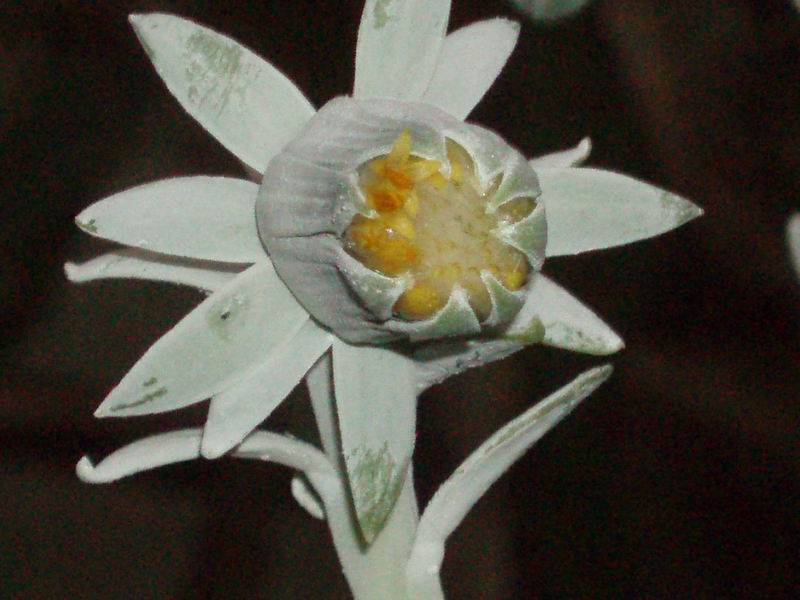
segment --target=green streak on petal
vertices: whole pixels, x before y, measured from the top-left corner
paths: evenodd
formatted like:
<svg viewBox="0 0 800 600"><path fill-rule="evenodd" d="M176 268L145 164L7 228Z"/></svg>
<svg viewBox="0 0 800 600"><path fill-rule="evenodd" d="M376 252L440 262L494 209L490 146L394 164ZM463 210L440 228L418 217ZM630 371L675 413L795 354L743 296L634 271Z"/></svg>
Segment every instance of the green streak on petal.
<svg viewBox="0 0 800 600"><path fill-rule="evenodd" d="M363 446L355 449L347 462L353 465L351 477L353 498L357 517L366 542L371 543L382 528L400 492L403 481L399 475L396 463L388 448L386 443L379 451Z"/></svg>
<svg viewBox="0 0 800 600"><path fill-rule="evenodd" d="M216 111L219 117L231 100L242 96L245 90L257 77L256 73L241 74L243 49L234 43L228 43L201 30L194 33L187 39L185 60L186 64L186 79L189 83L188 92L188 99L198 107L209 101Z"/></svg>
<svg viewBox="0 0 800 600"><path fill-rule="evenodd" d="M143 387L150 387L156 384L158 381L157 377L152 377L143 383Z"/></svg>
<svg viewBox="0 0 800 600"><path fill-rule="evenodd" d="M76 225L82 230L90 234L94 235L98 233L98 230L95 219L91 219L85 222L77 218L75 220Z"/></svg>
<svg viewBox="0 0 800 600"><path fill-rule="evenodd" d="M143 405L167 394L168 391L166 387L161 387L144 395L138 399L132 402L118 405L111 407L111 412L116 412ZM149 381L153 381L154 378L144 383L143 386L147 386Z"/></svg>
<svg viewBox="0 0 800 600"><path fill-rule="evenodd" d="M519 343L525 345L540 343L544 339L546 331L542 321L535 316L528 325L520 332L510 335L503 336L506 340Z"/></svg>
<svg viewBox="0 0 800 600"><path fill-rule="evenodd" d="M393 18L387 12L388 7L390 6L393 0L377 0L377 1L373 10L374 26L377 29L381 29Z"/></svg>

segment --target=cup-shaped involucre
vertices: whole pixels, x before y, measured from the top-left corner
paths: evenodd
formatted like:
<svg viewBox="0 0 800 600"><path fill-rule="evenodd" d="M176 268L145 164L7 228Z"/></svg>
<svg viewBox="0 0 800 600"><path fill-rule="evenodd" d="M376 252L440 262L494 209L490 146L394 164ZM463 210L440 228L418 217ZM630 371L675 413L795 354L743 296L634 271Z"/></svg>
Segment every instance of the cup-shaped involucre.
<svg viewBox="0 0 800 600"><path fill-rule="evenodd" d="M383 343L401 339L417 341L441 337L476 335L509 322L518 313L533 272L542 267L546 242L546 222L537 177L525 158L493 132L462 122L429 105L383 100L362 101L337 97L319 111L300 136L271 161L264 176L256 207L259 234L280 276L311 315L346 341L357 343Z"/></svg>

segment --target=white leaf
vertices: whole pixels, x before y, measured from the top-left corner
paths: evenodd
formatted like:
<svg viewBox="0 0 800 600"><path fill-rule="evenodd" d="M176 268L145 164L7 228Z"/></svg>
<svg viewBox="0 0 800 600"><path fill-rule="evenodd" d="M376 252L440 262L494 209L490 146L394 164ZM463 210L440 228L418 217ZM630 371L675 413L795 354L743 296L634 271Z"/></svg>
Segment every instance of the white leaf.
<svg viewBox="0 0 800 600"><path fill-rule="evenodd" d="M359 525L367 543L372 542L383 526L394 505L407 474L415 442L416 404L412 366L408 358L386 347L354 346L335 338L333 344L333 376L343 455Z"/></svg>
<svg viewBox="0 0 800 600"><path fill-rule="evenodd" d="M130 21L158 73L184 109L226 148L258 173L263 173L270 159L297 135L316 110L292 82L270 64L233 40L190 21L169 15L154 13L142 15L131 15Z"/></svg>
<svg viewBox="0 0 800 600"><path fill-rule="evenodd" d="M202 429L195 428L170 432L145 438L132 443L116 451L95 465L87 457L83 457L76 466L76 473L81 480L87 483L109 483L140 472L171 464L192 460L199 457ZM234 451L233 456L270 461L309 473L333 475L332 467L323 454L310 444L271 432L258 431L253 433Z"/></svg>
<svg viewBox="0 0 800 600"><path fill-rule="evenodd" d="M269 263L258 263L210 296L151 347L97 409L96 416L126 416L156 413L180 408L207 398L228 388L260 364L273 348L292 338L308 318L308 314L296 301Z"/></svg>
<svg viewBox="0 0 800 600"><path fill-rule="evenodd" d="M800 214L796 214L792 217L791 217L787 226L787 240L789 248L790 258L792 264L799 279L800 277Z"/></svg>
<svg viewBox="0 0 800 600"><path fill-rule="evenodd" d="M422 515L407 570L411 589L424 589L432 584L431 579L439 570L444 553L444 546L447 539L462 521L468 512L498 478L536 442L609 377L612 371L611 366L603 366L586 372L539 403L509 423L494 434L476 450L468 458L436 492Z"/></svg>
<svg viewBox="0 0 800 600"><path fill-rule="evenodd" d="M540 319L545 331L543 344L583 353L598 355L608 355L621 350L624 346L622 339L591 310L564 289L543 275L537 274L528 290L528 297L517 322L522 324L533 317ZM513 336L515 332L513 325L509 332Z"/></svg>
<svg viewBox="0 0 800 600"><path fill-rule="evenodd" d="M358 34L354 94L356 98L382 98L417 101L422 98L437 65L449 19L450 0L366 0Z"/></svg>
<svg viewBox="0 0 800 600"><path fill-rule="evenodd" d="M313 517L320 520L324 520L325 516L324 509L322 505L307 480L301 475L295 474L291 481L291 493L297 503Z"/></svg>
<svg viewBox="0 0 800 600"><path fill-rule="evenodd" d="M69 262L64 265L66 277L73 283L81 283L114 278L151 280L191 286L206 291L213 291L221 287L235 277L242 267L234 266L229 264L178 258L133 248L127 248L110 252L80 264Z"/></svg>
<svg viewBox="0 0 800 600"><path fill-rule="evenodd" d="M549 21L567 17L576 13L589 3L590 0L511 0L515 5L535 19L545 21Z"/></svg>
<svg viewBox="0 0 800 600"><path fill-rule="evenodd" d="M581 166L587 159L591 151L591 139L587 137L582 140L573 148L557 152L534 158L529 161L530 166L536 170L544 168L552 168L554 169L576 167Z"/></svg>
<svg viewBox="0 0 800 600"><path fill-rule="evenodd" d="M205 427L201 452L205 458L216 458L227 452L241 441L273 412L300 381L320 356L331 345L331 334L309 319L294 336L271 348L258 365L245 377L212 398Z"/></svg>
<svg viewBox="0 0 800 600"><path fill-rule="evenodd" d="M486 93L500 73L517 43L520 28L518 23L500 18L474 23L447 35L430 84L421 101L439 107L460 119L465 119Z"/></svg>
<svg viewBox="0 0 800 600"><path fill-rule="evenodd" d="M571 169L538 169L537 173L542 190L541 199L545 202L548 228L547 256L567 255L622 245L665 233L703 214L701 209L685 199L630 177L612 172L589 168Z"/></svg>
<svg viewBox="0 0 800 600"><path fill-rule="evenodd" d="M219 177L198 176L163 180L126 190L96 203L84 210L76 219L76 224L84 231L92 235L126 245L166 254L197 259L241 263L251 263L263 259L265 252L259 240L255 222L255 204L258 186L250 181Z"/></svg>

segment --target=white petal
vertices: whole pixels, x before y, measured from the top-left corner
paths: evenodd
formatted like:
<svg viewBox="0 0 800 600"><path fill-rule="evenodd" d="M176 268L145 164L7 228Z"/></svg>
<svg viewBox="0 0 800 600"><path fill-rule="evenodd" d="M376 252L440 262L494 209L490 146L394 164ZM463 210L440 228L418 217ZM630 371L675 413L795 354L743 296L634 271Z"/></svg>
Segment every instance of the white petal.
<svg viewBox="0 0 800 600"><path fill-rule="evenodd" d="M444 553L444 544L472 507L501 475L537 441L610 376L612 370L610 366L603 366L586 372L500 429L474 452L470 456L436 492L422 515L408 566L409 585L413 588L424 590L430 583L430 576L438 572Z"/></svg>
<svg viewBox="0 0 800 600"><path fill-rule="evenodd" d="M475 23L457 30L446 37L439 60L428 88L421 101L439 107L460 119L465 119L486 93L500 73L517 43L520 28L518 23L498 18Z"/></svg>
<svg viewBox="0 0 800 600"><path fill-rule="evenodd" d="M590 0L511 0L515 5L535 19L545 21L554 20L566 17L576 13L589 3Z"/></svg>
<svg viewBox="0 0 800 600"><path fill-rule="evenodd" d="M310 398L322 445L326 455L333 464L338 466L340 453L336 420L331 354L326 352L309 371L306 380Z"/></svg>
<svg viewBox="0 0 800 600"><path fill-rule="evenodd" d="M297 135L314 112L314 108L292 82L270 64L233 40L190 21L169 15L153 13L144 15L131 15L130 20L142 44L164 82L186 111L230 151L255 171L263 173L270 159L287 143Z"/></svg>
<svg viewBox="0 0 800 600"><path fill-rule="evenodd" d="M81 480L87 483L108 483L147 470L199 458L202 429L196 428L164 433L139 440L116 451L95 466L87 457L83 457L76 466L76 473ZM310 473L333 475L332 467L323 454L311 445L279 434L259 431L250 435L235 451L233 456L270 461Z"/></svg>
<svg viewBox="0 0 800 600"><path fill-rule="evenodd" d="M325 516L324 509L320 501L310 486L307 480L301 475L295 474L291 481L291 493L297 503L313 517L320 520L324 520Z"/></svg>
<svg viewBox="0 0 800 600"><path fill-rule="evenodd" d="M133 248L129 248L110 252L80 264L68 262L64 265L66 277L73 283L82 283L105 279L119 278L158 281L190 286L207 291L214 291L234 278L241 268L228 264L177 258Z"/></svg>
<svg viewBox="0 0 800 600"><path fill-rule="evenodd" d="M588 168L574 169L537 169L542 191L542 198L546 207L548 231L547 256L568 255L626 244L658 235L675 228L703 214L701 209L683 198L627 176L608 171Z"/></svg>
<svg viewBox="0 0 800 600"><path fill-rule="evenodd" d="M557 152L534 158L529 161L530 166L537 170L543 168L550 168L557 169L581 166L588 158L591 151L591 139L587 137L580 141L578 145L573 148Z"/></svg>
<svg viewBox="0 0 800 600"><path fill-rule="evenodd" d="M789 247L790 259L797 275L800 279L800 214L795 214L789 221L787 228L787 240Z"/></svg>
<svg viewBox="0 0 800 600"><path fill-rule="evenodd" d="M76 472L79 478L86 483L109 483L140 472L171 464L192 460L199 456L200 441L202 433L202 429L186 429L148 437L130 444L116 451L95 465L85 456L77 463Z"/></svg>
<svg viewBox="0 0 800 600"><path fill-rule="evenodd" d="M77 225L86 232L98 237L127 245L161 253L197 259L242 263L251 263L263 259L265 253L259 240L255 222L255 202L259 187L250 181L219 177L205 177L200 176L163 180L130 189L100 201L85 209L76 219Z"/></svg>
<svg viewBox="0 0 800 600"><path fill-rule="evenodd" d="M266 431L254 431L231 453L238 458L253 459L277 463L305 473L311 476L316 474L330 477L334 475L333 467L324 454L313 445L291 437Z"/></svg>
<svg viewBox="0 0 800 600"><path fill-rule="evenodd" d="M427 344L416 349L413 355L416 375L417 394L429 387L463 371L505 358L528 345L538 343L573 351L596 355L609 355L624 348L623 340L590 309L564 289L542 274L537 274L526 290L525 304L509 326L496 337L479 338Z"/></svg>
<svg viewBox="0 0 800 600"><path fill-rule="evenodd" d="M273 347L280 345L295 335L308 318L308 314L296 301L269 263L258 263L210 296L151 347L98 408L95 416L126 416L156 413L179 408L200 401L228 388L261 363Z"/></svg>
<svg viewBox="0 0 800 600"><path fill-rule="evenodd" d="M273 412L300 381L320 356L331 345L331 334L308 319L295 336L284 340L280 345L275 346L247 376L212 398L205 427L201 451L205 458L216 458L227 452L241 441Z"/></svg>
<svg viewBox="0 0 800 600"><path fill-rule="evenodd" d="M343 455L354 502L356 515L365 539L370 544L382 528L395 503L407 474L415 442L416 404L412 366L408 358L386 347L354 346L335 338L333 345L333 376Z"/></svg>
<svg viewBox="0 0 800 600"><path fill-rule="evenodd" d="M384 98L417 101L421 99L432 77L438 61L448 23L451 0L366 0L358 35L354 92L355 98Z"/></svg>
<svg viewBox="0 0 800 600"><path fill-rule="evenodd" d="M543 344L578 352L597 355L608 355L621 350L624 346L622 339L591 310L564 289L540 273L534 279L529 289L526 304L520 312L516 323L524 323L534 316L540 320L545 329ZM509 332L512 336L516 333L513 324Z"/></svg>
<svg viewBox="0 0 800 600"><path fill-rule="evenodd" d="M497 337L499 338L478 338L466 340L459 340L435 342L419 346L413 354L415 369L416 390L418 395L427 388L461 372L504 358L525 347L526 342ZM541 331L543 337L544 331L542 326Z"/></svg>

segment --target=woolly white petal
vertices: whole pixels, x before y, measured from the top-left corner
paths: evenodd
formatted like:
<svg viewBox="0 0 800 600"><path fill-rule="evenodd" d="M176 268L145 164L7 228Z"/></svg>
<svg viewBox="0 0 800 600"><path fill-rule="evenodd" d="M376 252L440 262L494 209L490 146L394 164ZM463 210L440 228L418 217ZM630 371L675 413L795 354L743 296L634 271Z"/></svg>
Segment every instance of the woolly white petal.
<svg viewBox="0 0 800 600"><path fill-rule="evenodd" d="M437 65L449 19L451 0L366 0L358 34L354 94L355 98L383 98L418 101L422 98Z"/></svg>
<svg viewBox="0 0 800 600"><path fill-rule="evenodd" d="M235 446L273 412L300 381L320 356L331 345L331 334L308 319L295 336L286 339L279 345L275 346L247 376L212 398L205 427L201 452L207 458L217 458Z"/></svg>
<svg viewBox="0 0 800 600"><path fill-rule="evenodd" d="M202 429L196 428L175 431L144 438L119 449L95 465L87 457L83 457L76 466L76 473L81 480L87 483L109 483L140 472L171 464L188 461L199 457ZM332 474L333 470L324 455L310 444L274 433L259 431L251 434L234 452L234 456L266 460L311 473Z"/></svg>
<svg viewBox="0 0 800 600"><path fill-rule="evenodd" d="M133 248L129 248L110 252L80 264L69 262L64 266L66 276L72 283L81 283L114 278L150 280L190 286L206 291L214 291L234 278L241 268L228 264L177 258Z"/></svg>
<svg viewBox="0 0 800 600"><path fill-rule="evenodd" d="M537 274L526 290L525 303L510 325L495 337L480 338L433 343L420 347L413 352L417 394L429 387L463 371L505 358L528 345L538 343L573 351L596 355L609 355L624 348L623 340L590 309L561 287L543 275Z"/></svg>
<svg viewBox="0 0 800 600"><path fill-rule="evenodd" d="M500 73L517 43L520 28L518 23L498 18L475 23L457 30L447 36L433 77L421 101L439 107L460 119L465 119L486 93Z"/></svg>
<svg viewBox="0 0 800 600"><path fill-rule="evenodd" d="M500 429L477 449L436 492L422 515L407 569L409 584L421 598L428 586L436 585L435 576L438 572L444 555L444 546L448 537L462 521L468 512L498 478L535 443L610 376L612 370L611 366L603 366L586 372Z"/></svg>
<svg viewBox="0 0 800 600"><path fill-rule="evenodd" d="M526 304L520 312L517 323L524 323L533 316L539 319L545 330L543 344L583 353L598 355L608 355L621 350L624 346L622 339L591 310L564 289L540 273L534 279L529 289ZM514 335L514 325L509 332Z"/></svg>
<svg viewBox="0 0 800 600"><path fill-rule="evenodd" d="M260 243L255 225L254 212L258 186L250 181L220 177L199 176L163 180L126 190L96 203L84 210L76 219L76 224L84 231L92 235L123 244L161 253L190 258L240 263L251 263L262 259L265 253Z"/></svg>
<svg viewBox="0 0 800 600"><path fill-rule="evenodd" d="M787 239L790 255L790 259L797 275L800 279L800 214L795 214L789 221L787 228Z"/></svg>
<svg viewBox="0 0 800 600"><path fill-rule="evenodd" d="M295 474L291 481L291 492L294 499L309 514L316 519L325 520L324 508L307 481L302 475Z"/></svg>
<svg viewBox="0 0 800 600"><path fill-rule="evenodd" d="M575 167L581 166L588 158L591 151L591 139L587 137L582 140L573 148L533 158L529 162L530 166L535 170L543 168L554 168L552 169Z"/></svg>
<svg viewBox="0 0 800 600"><path fill-rule="evenodd" d="M143 46L168 88L187 112L224 146L247 165L259 173L263 173L270 159L287 143L297 135L316 110L292 82L270 64L233 40L190 21L169 15L153 13L144 15L131 15L130 20Z"/></svg>
<svg viewBox="0 0 800 600"><path fill-rule="evenodd" d="M358 521L365 540L370 543L381 530L401 491L412 456L415 438L416 404L412 366L408 358L388 348L369 346L353 346L335 338L333 344L333 378L343 454Z"/></svg>
<svg viewBox="0 0 800 600"><path fill-rule="evenodd" d="M703 214L701 209L683 198L627 176L608 171L589 168L571 169L540 169L536 171L542 190L542 198L546 207L548 234L546 256L568 255L626 244L665 233Z"/></svg>
<svg viewBox="0 0 800 600"><path fill-rule="evenodd" d="M273 348L292 338L309 317L296 301L269 263L258 263L210 296L152 346L98 408L95 416L125 416L156 413L179 408L203 400L228 388L260 364Z"/></svg>

